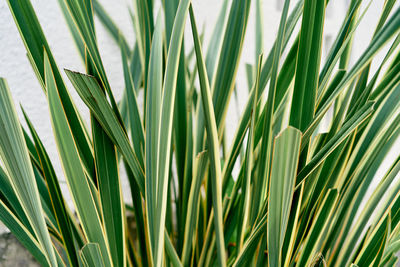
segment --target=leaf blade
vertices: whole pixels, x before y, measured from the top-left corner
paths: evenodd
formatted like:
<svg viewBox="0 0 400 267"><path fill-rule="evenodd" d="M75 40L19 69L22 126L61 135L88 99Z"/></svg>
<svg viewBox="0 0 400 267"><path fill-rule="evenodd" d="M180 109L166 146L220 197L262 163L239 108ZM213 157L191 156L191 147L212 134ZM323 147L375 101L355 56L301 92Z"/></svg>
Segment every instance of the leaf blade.
<svg viewBox="0 0 400 267"><path fill-rule="evenodd" d="M281 262L281 249L283 245L284 237L287 225L291 202L293 195L298 162L300 151L301 132L295 128L289 127L283 131L280 135L276 137L273 155L269 192L268 211L268 225L267 229L268 237L267 241L269 252L269 256L268 258L270 266L278 266Z"/></svg>
<svg viewBox="0 0 400 267"><path fill-rule="evenodd" d="M11 93L5 80L1 77L0 82L0 124L2 124L0 138L0 156L7 172L10 176L10 182L18 198L21 203L25 213L42 248L45 252L45 256L49 265L56 265L56 260L50 237L42 212L42 205L40 201L38 189L36 184L32 167L29 157L28 152L20 124L19 124L15 108L12 102Z"/></svg>

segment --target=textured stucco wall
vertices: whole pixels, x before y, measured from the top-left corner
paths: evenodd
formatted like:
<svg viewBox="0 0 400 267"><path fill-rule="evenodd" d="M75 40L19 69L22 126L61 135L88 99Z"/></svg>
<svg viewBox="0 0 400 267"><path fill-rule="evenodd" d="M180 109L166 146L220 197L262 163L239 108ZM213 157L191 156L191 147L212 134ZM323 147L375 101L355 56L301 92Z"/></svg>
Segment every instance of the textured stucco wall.
<svg viewBox="0 0 400 267"><path fill-rule="evenodd" d="M0 1L0 77L7 78L15 103L22 104L30 117L50 155L59 177L63 176L52 132L47 103L44 95L27 59L25 49L13 20L12 16L5 1ZM79 56L58 5L58 1L31 0L59 67L80 71L85 71ZM119 50L100 23L96 20L97 32L101 54L112 87L116 96L120 97L123 87L123 81ZM254 47L255 36L254 29L254 8L252 8L243 52L242 61L238 76L239 100L239 105L231 105L227 115L231 119L227 119L228 129L235 127L237 115L242 109L247 97L247 92L244 68L244 63L253 63L255 58ZM363 51L368 44L380 13L384 0L374 0L356 34L353 58L357 58ZM327 18L325 23L324 56L329 48L345 14L347 5L351 0L335 0L330 3L327 12ZM264 50L268 52L274 40L279 21L283 0L263 0L265 38L264 43ZM126 36L130 43L133 43L134 36L128 12L126 7L131 5L132 0L100 0ZM205 40L206 45L212 31L212 27L216 20L222 1L214 0L192 0L199 25L206 25ZM64 75L66 81L77 106L85 115L85 119L89 119L87 110ZM191 36L190 27L186 27L187 42L191 43ZM62 189L68 192L66 184L62 182ZM231 137L235 132L229 132L227 137ZM23 114L18 110L21 119ZM160 6L156 6L156 14ZM400 143L395 146L400 149Z"/></svg>
<svg viewBox="0 0 400 267"><path fill-rule="evenodd" d="M0 235L0 267L12 267L10 266L19 267L38 267L40 266L29 253L18 241L10 232L6 232Z"/></svg>

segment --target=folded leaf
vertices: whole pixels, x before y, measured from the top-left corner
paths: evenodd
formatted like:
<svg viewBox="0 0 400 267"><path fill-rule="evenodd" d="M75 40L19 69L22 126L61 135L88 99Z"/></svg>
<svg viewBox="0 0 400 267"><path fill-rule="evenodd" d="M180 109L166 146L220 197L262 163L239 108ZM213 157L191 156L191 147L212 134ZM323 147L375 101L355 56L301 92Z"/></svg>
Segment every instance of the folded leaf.
<svg viewBox="0 0 400 267"><path fill-rule="evenodd" d="M140 188L141 192L144 192L144 173L143 168L140 164L125 132L113 110L108 102L104 93L101 89L95 78L91 76L66 70L67 75L82 99L91 110L101 126L117 147L122 155L124 156L133 172Z"/></svg>
<svg viewBox="0 0 400 267"><path fill-rule="evenodd" d="M77 211L78 216L81 222L83 230L88 241L98 243L107 265L111 265L111 260L104 231L101 224L101 218L94 197L98 197L92 193L91 182L85 174L82 162L77 152L76 145L72 137L70 129L65 116L64 110L61 104L60 97L57 92L56 85L48 60L45 60L46 79L45 79L48 92L48 99L53 129L59 153L69 189Z"/></svg>

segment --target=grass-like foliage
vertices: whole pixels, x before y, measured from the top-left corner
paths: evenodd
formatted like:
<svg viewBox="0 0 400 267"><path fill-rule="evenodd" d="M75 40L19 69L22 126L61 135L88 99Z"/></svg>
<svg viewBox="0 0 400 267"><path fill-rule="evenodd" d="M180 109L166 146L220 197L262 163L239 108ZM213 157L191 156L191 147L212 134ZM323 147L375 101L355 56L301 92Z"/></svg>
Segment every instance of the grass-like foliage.
<svg viewBox="0 0 400 267"><path fill-rule="evenodd" d="M368 7L369 0L352 0L328 54L322 59L325 11L328 0L285 0L275 42L268 53L262 54L263 24L260 0L255 0L256 61L254 65L247 65L249 95L236 129L225 128L227 109L237 89L236 78L243 48L251 4L250 0L224 0L209 43L203 45L191 0L133 0L134 9L130 11L136 37L132 48L102 6L94 0L58 0L86 69L86 73L64 70L73 87L68 89L29 0L7 0L37 78L47 98L59 159L51 159L27 114L25 128L21 126L6 81L0 78L0 219L43 266L346 266L394 266L400 246L400 181L396 177L400 170L400 152L398 148L387 172L377 177L377 171L400 134L400 9L394 8L396 0L385 0L378 23L367 47L360 57L350 64L354 34ZM94 16L98 17L120 48L125 89L121 101L115 99L97 45ZM74 208L68 207L52 163L60 159ZM70 96L69 90L76 90L90 112L90 126L86 124ZM121 177L128 177L131 198L123 199ZM371 67L371 61L383 48L385 54L375 71ZM327 131L320 128L322 119L329 121ZM234 132L233 141L227 140L226 131ZM143 106L138 99L139 93L144 96ZM373 179L379 182L370 189ZM185 26L191 33L184 36Z"/></svg>

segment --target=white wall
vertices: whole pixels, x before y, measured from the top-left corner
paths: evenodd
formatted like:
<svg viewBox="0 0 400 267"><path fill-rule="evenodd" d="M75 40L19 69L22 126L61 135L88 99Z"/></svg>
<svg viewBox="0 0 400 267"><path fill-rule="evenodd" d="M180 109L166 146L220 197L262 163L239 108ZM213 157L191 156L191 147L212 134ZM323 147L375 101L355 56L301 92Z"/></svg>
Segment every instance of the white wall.
<svg viewBox="0 0 400 267"><path fill-rule="evenodd" d="M13 20L12 16L5 1L0 1L0 77L7 78L15 103L23 105L31 119L51 157L58 173L62 175L61 168L52 132L47 103L44 95L25 54L25 49ZM80 71L85 71L79 57L72 39L56 0L31 0L60 69L65 68ZM100 48L104 63L110 82L115 94L119 97L123 88L123 81L119 50L100 23L96 19L97 32ZM357 58L363 51L368 44L382 8L384 0L374 0L362 23L356 35L355 42L354 57ZM247 91L243 65L248 62L253 63L255 58L254 47L255 36L254 29L254 9L252 7L242 59L242 64L238 76L238 85L240 94L239 113L246 100ZM272 45L278 26L283 0L264 0L263 7L264 13L265 51L268 52ZM325 52L329 48L345 14L349 0L331 0L327 12L324 41L326 45ZM133 43L134 36L126 6L131 6L131 0L100 0L126 36L130 43ZM200 25L205 24L207 30L205 38L206 44L216 20L222 1L212 0L193 0L196 17ZM237 119L238 107L235 103L228 111L228 128L232 129ZM87 110L71 86L69 86L70 91L80 110L87 114ZM187 26L187 39L191 40L191 29ZM399 142L395 147L400 148ZM230 137L235 133L230 132ZM63 189L67 190L64 183Z"/></svg>

